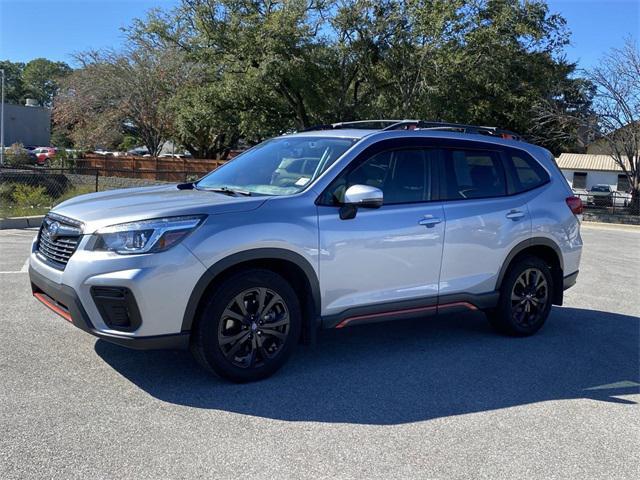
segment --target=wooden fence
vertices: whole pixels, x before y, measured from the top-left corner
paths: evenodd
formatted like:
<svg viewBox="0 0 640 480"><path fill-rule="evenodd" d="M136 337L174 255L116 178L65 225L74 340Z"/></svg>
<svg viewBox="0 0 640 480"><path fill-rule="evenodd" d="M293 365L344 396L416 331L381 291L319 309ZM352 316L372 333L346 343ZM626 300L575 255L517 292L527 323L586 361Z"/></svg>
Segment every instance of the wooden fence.
<svg viewBox="0 0 640 480"><path fill-rule="evenodd" d="M184 181L184 177L199 177L217 168L226 162L226 160L182 158L161 158L126 156L104 156L96 154L87 154L84 158L75 160L75 168L83 170L100 170L100 175L108 176L170 181Z"/></svg>

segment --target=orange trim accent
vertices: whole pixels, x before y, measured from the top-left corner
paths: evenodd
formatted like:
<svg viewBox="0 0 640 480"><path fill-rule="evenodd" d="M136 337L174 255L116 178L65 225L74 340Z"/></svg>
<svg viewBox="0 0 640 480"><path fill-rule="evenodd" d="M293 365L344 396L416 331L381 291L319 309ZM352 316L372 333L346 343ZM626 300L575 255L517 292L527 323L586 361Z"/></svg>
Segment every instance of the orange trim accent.
<svg viewBox="0 0 640 480"><path fill-rule="evenodd" d="M387 311L373 314L361 315L347 318L340 322L335 328L343 328L349 323L360 320L365 319L377 318L387 316L391 314L397 314L412 313L416 312L433 310L437 308L437 306L433 306L423 307L419 307L407 309Z"/></svg>
<svg viewBox="0 0 640 480"><path fill-rule="evenodd" d="M47 296L41 293L33 293L33 296L51 310L62 317L67 321L72 322L72 319L70 313L62 309L55 304L51 302Z"/></svg>
<svg viewBox="0 0 640 480"><path fill-rule="evenodd" d="M468 302L454 302L452 303L451 303L439 305L439 308L444 308L459 307L464 307L470 310L475 311L479 309L474 305Z"/></svg>
<svg viewBox="0 0 640 480"><path fill-rule="evenodd" d="M419 307L407 309L395 310L379 313L355 316L346 318L335 326L336 329L343 328L352 322L367 319L377 318L395 314L399 314L412 313L424 311L424 312L436 309L458 307L464 307L472 311L479 310L476 306L467 302L453 302L453 303L438 305L437 306Z"/></svg>

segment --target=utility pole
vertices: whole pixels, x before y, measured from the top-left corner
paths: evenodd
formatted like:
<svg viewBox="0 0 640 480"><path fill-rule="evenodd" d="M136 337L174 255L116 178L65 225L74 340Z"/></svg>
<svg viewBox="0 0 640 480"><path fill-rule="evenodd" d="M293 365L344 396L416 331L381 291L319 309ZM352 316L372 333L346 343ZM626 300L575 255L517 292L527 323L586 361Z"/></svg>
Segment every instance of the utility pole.
<svg viewBox="0 0 640 480"><path fill-rule="evenodd" d="M5 150L4 135L4 114L5 92L5 73L4 69L0 69L0 73L2 77L1 84L1 92L0 115L0 166L4 166L4 154Z"/></svg>

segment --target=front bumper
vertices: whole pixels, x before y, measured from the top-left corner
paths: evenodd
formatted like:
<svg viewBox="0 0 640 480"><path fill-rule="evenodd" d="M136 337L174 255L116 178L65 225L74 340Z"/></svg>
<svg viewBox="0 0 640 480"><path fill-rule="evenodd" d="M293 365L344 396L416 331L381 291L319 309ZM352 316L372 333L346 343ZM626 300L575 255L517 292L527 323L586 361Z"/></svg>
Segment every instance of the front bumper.
<svg viewBox="0 0 640 480"><path fill-rule="evenodd" d="M46 306L78 328L95 336L115 344L134 349L187 349L189 341L189 332L182 332L177 334L137 337L99 331L93 325L81 303L74 289L66 285L53 282L30 267L29 274L34 297Z"/></svg>

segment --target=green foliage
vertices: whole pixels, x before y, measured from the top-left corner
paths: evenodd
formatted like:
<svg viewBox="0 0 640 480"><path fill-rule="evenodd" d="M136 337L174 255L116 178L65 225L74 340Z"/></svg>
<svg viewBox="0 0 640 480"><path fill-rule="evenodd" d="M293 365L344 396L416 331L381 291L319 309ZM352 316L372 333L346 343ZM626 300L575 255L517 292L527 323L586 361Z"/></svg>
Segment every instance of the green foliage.
<svg viewBox="0 0 640 480"><path fill-rule="evenodd" d="M27 151L21 143L15 143L6 149L5 154L6 161L8 165L15 166L24 166L33 164L33 162L29 156Z"/></svg>
<svg viewBox="0 0 640 480"><path fill-rule="evenodd" d="M45 187L39 186L32 186L14 182L10 182L0 184L0 218L5 217L11 217L37 215L45 213L50 209L53 204L52 198L47 195Z"/></svg>
<svg viewBox="0 0 640 480"><path fill-rule="evenodd" d="M130 135L124 135L122 141L118 146L118 150L126 152L140 145L140 139L134 136Z"/></svg>
<svg viewBox="0 0 640 480"><path fill-rule="evenodd" d="M5 73L5 101L8 103L19 104L24 101L24 84L22 76L25 64L21 62L11 62L7 60L5 61L0 61L0 69L3 69Z"/></svg>
<svg viewBox="0 0 640 480"><path fill-rule="evenodd" d="M54 112L56 122L72 130L71 136L78 146L93 147L123 143L122 131L132 132L154 153L167 137L183 145L197 157L224 155L240 138L252 144L274 135L323 123L369 118L412 118L495 125L535 137L538 142L556 150L575 146L578 129L564 122L538 121L543 103L589 116L593 92L588 83L576 75L576 67L562 59L568 36L564 18L551 12L545 0L288 0L268 2L249 0L185 0L171 11L157 9L129 28L126 52L90 52L81 57L83 67L68 77Z"/></svg>
<svg viewBox="0 0 640 480"><path fill-rule="evenodd" d="M51 207L53 203L53 199L46 194L46 189L41 186L32 186L21 184L16 184L11 194L12 201L18 208L34 208Z"/></svg>
<svg viewBox="0 0 640 480"><path fill-rule="evenodd" d="M54 206L76 196L94 192L96 188L92 185L77 185L68 189L60 195L54 198L48 195L44 186L34 186L16 182L0 183L0 217L5 217L35 215L45 213Z"/></svg>
<svg viewBox="0 0 640 480"><path fill-rule="evenodd" d="M27 97L36 99L40 105L47 106L51 105L54 97L58 90L60 80L71 72L71 68L64 62L56 62L43 58L38 58L28 62L25 66L22 74L25 93Z"/></svg>

